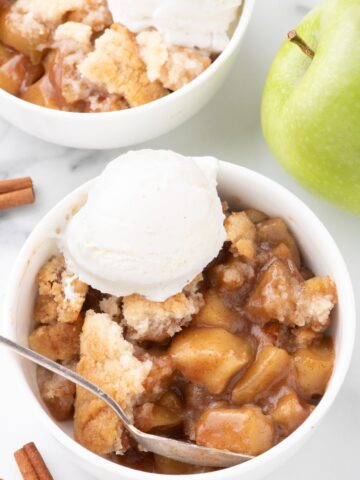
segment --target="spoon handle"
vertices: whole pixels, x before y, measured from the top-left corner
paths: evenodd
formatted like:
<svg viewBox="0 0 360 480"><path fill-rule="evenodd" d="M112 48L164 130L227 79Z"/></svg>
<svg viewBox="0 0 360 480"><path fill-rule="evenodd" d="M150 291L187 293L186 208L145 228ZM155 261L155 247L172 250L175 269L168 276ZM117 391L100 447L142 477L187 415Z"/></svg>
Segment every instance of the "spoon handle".
<svg viewBox="0 0 360 480"><path fill-rule="evenodd" d="M20 345L7 338L0 335L0 344L4 345L21 356L65 378L89 391L98 397L110 406L121 419L126 429L132 433L134 428L128 417L118 403L114 399L101 389L74 371L45 357L30 349Z"/></svg>

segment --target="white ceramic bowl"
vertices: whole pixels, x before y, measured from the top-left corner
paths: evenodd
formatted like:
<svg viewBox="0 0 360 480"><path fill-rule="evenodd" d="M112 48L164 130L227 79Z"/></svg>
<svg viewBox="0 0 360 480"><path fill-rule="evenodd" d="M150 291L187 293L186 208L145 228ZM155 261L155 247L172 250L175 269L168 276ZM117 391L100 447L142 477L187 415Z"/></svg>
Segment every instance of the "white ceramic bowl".
<svg viewBox="0 0 360 480"><path fill-rule="evenodd" d="M264 211L270 215L283 217L297 238L306 262L316 274L330 274L335 281L338 289L339 303L335 311L333 332L335 337L336 357L335 367L326 392L321 401L309 418L289 437L262 455L244 464L218 472L196 475L197 480L254 480L264 476L295 453L298 448L309 439L310 435L317 427L337 395L349 366L355 335L355 307L351 282L341 254L329 233L318 219L297 197L275 182L248 169L221 161L219 175L219 187L221 195L233 205L250 206ZM6 336L23 344L27 344L27 337L33 326L32 319L32 312L35 293L35 276L40 267L50 255L56 251L55 241L51 237L85 196L91 181L71 193L49 212L33 231L22 249L9 282L4 308L3 329ZM174 477L140 472L110 462L90 452L74 441L71 432L71 424L66 425L57 423L51 418L39 397L35 376L35 366L9 353L9 360L5 366L14 370L13 375L20 389L25 408L37 415L43 424L52 434L62 446L72 452L75 461L98 478L104 480L165 480ZM181 476L176 478L190 480L195 476Z"/></svg>
<svg viewBox="0 0 360 480"><path fill-rule="evenodd" d="M245 32L250 20L255 0L245 0L241 17L237 27L227 47L211 66L197 78L181 89L163 98L142 106L126 110L103 113L86 113L64 112L41 107L22 100L0 89L0 115L17 127L30 134L50 142L70 147L93 149L105 149L121 147L137 144L164 134L178 126L193 116L212 98L227 76L236 59Z"/></svg>

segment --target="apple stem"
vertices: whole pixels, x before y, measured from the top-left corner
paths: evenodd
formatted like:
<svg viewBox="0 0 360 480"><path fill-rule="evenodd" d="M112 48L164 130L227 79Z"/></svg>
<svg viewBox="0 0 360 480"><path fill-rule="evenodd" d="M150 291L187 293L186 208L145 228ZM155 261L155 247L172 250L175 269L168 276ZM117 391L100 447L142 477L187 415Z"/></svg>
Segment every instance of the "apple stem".
<svg viewBox="0 0 360 480"><path fill-rule="evenodd" d="M295 30L293 30L288 33L288 39L293 43L297 45L309 58L313 59L315 55L315 52L309 46L298 34Z"/></svg>

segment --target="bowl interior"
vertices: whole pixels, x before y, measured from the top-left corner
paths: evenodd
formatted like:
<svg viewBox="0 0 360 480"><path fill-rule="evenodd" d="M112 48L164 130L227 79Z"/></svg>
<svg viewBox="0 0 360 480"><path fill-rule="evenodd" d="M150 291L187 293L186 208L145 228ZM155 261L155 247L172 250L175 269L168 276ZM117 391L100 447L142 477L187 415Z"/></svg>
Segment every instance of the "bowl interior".
<svg viewBox="0 0 360 480"><path fill-rule="evenodd" d="M295 235L306 263L318 275L327 274L332 276L338 287L339 303L334 313L333 332L335 338L336 358L335 368L326 393L318 406L306 422L288 438L272 449L248 464L233 467L239 472L264 458L271 456L273 450L277 452L288 448L310 430L310 424L320 419L333 401L345 375L351 357L355 323L354 304L351 285L345 264L336 245L327 231L313 213L298 199L278 184L256 173L244 168L221 162L219 176L219 190L222 198L228 200L231 206L253 207L264 211L271 216L280 216L285 220ZM91 181L72 193L47 214L29 237L20 254L9 284L5 308L6 322L3 326L6 335L26 346L28 335L33 327L32 312L35 295L35 277L42 264L53 254L57 252L56 237L61 227L77 206L83 202ZM57 437L60 428L67 436L72 437L72 429L71 422L57 424L49 415L39 396L35 376L35 367L22 359L13 357L18 381L33 400L42 417ZM110 463L86 451L87 458L93 462ZM113 464L113 468L120 472L123 467ZM75 443L69 438L70 443L75 447Z"/></svg>

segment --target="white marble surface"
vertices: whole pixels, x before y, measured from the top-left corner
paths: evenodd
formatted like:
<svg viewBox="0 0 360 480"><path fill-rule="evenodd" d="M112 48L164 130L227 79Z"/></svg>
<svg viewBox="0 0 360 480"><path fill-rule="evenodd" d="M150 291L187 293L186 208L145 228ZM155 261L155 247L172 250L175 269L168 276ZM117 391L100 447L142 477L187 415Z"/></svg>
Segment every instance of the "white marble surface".
<svg viewBox="0 0 360 480"><path fill-rule="evenodd" d="M356 293L360 287L360 258L359 253L360 219L337 209L305 191L278 166L269 153L262 139L259 123L259 112L261 93L266 71L277 48L289 29L293 28L315 0L257 0L254 16L235 69L224 87L209 105L190 122L173 132L145 145L152 148L170 148L185 154L211 154L225 160L242 164L269 176L283 184L304 200L324 222L338 243L349 266ZM22 133L9 125L6 121L0 120L0 178L29 175L34 179L37 193L36 205L0 213L0 296L5 290L9 271L27 235L44 214L69 191L99 173L107 162L117 155L119 151L94 152L72 150L44 143ZM352 365L344 386L328 417L307 445L290 461L268 478L280 480L320 479L335 480L342 478L353 480L359 478L357 453L360 443L360 360L359 356L360 342L358 337ZM59 458L55 442L26 408L26 399L18 398L11 378L7 374L6 365L0 362L0 478L6 480L21 479L11 453L28 441L36 441L56 479L92 480L90 476L71 463L71 458Z"/></svg>

